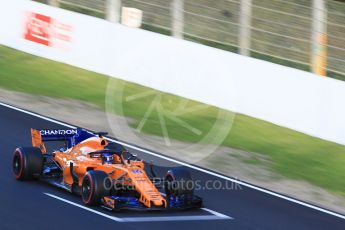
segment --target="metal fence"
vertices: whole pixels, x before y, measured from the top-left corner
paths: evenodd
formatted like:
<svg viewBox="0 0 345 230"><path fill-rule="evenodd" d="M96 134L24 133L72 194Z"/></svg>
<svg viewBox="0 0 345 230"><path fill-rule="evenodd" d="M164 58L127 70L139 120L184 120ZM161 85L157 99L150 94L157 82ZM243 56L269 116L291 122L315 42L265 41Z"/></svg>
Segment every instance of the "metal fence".
<svg viewBox="0 0 345 230"><path fill-rule="evenodd" d="M167 34L235 52L306 70L313 70L313 65L319 65L323 68L322 60L324 55L325 68L329 76L345 79L345 3L333 0L243 0L47 0L47 3L64 8L116 21L120 20L120 6L133 7L143 11L143 23L142 28L161 33ZM326 35L324 43L320 43L320 38L322 34Z"/></svg>

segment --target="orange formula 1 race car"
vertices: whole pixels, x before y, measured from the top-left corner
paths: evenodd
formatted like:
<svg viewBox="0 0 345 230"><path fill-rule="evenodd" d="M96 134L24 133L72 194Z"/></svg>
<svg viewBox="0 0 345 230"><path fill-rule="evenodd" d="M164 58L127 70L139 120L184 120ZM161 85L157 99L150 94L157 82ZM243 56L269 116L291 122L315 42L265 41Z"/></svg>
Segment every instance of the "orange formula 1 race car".
<svg viewBox="0 0 345 230"><path fill-rule="evenodd" d="M83 204L93 206L100 205L105 208L111 210L133 209L138 210L162 210L200 208L202 204L202 199L194 195L190 172L182 168L174 168L168 171L164 179L157 180L151 164L151 177L144 169L144 162L124 149L121 145L108 142L103 136L107 133L92 133L83 129L51 130L41 130L31 129L32 141L32 147L19 147L14 151L13 160L13 172L17 180L27 180L36 178L73 193L81 195ZM46 146L63 142L63 148L48 153ZM165 194L159 192L160 187L157 182L165 189Z"/></svg>

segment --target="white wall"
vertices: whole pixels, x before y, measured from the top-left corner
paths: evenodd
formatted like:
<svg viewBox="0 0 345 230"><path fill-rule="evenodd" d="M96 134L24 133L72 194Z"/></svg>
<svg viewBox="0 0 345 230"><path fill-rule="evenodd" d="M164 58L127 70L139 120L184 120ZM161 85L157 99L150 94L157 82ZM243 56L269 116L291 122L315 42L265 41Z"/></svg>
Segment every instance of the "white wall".
<svg viewBox="0 0 345 230"><path fill-rule="evenodd" d="M246 57L205 46L142 30L129 28L92 17L70 12L25 0L4 0L7 6L0 9L0 43L29 53L59 61L133 82L178 95L265 120L325 139L345 144L345 82L319 77L310 73ZM23 36L27 12L39 13L54 18L56 25L53 30L58 30L56 24L65 24L72 28L67 33L71 38L71 42L56 41L52 47L46 46L25 40Z"/></svg>

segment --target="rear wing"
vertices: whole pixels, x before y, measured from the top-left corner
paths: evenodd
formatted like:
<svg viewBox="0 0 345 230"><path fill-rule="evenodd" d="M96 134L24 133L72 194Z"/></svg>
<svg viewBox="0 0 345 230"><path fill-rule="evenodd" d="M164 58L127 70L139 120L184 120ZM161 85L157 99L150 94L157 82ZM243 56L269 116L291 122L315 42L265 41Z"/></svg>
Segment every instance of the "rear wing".
<svg viewBox="0 0 345 230"><path fill-rule="evenodd" d="M46 152L46 148L43 142L42 137L39 130L33 129L31 129L32 145L33 147L37 147L40 148L42 153L45 154Z"/></svg>
<svg viewBox="0 0 345 230"><path fill-rule="evenodd" d="M41 149L42 153L46 153L46 148L44 144L44 142L49 141L66 141L67 143L67 147L70 148L74 146L87 138L95 136L95 135L88 131L83 129L40 129L42 130L35 129L31 129L32 143L33 146Z"/></svg>

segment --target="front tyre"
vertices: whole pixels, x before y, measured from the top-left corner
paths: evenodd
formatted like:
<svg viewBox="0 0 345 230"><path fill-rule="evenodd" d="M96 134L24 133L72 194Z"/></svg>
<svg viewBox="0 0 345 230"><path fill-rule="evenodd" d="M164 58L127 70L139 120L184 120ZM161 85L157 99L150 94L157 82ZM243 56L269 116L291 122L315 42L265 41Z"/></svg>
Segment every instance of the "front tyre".
<svg viewBox="0 0 345 230"><path fill-rule="evenodd" d="M19 147L14 151L12 163L12 167L14 175L17 180L27 180L32 179L39 176L41 174L43 166L43 158L42 153L40 149L35 147Z"/></svg>
<svg viewBox="0 0 345 230"><path fill-rule="evenodd" d="M82 184L82 189L81 193L82 197L82 200L85 205L94 206L96 206L100 204L102 198L109 195L111 186L111 181L108 175L104 172L95 170L96 171L90 171L84 176Z"/></svg>
<svg viewBox="0 0 345 230"><path fill-rule="evenodd" d="M167 196L169 196L173 195L174 196L189 195L193 196L194 190L194 184L191 175L189 171L183 168L173 168L168 171L165 178L165 184L164 182L165 192Z"/></svg>

